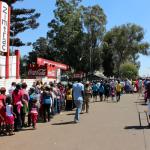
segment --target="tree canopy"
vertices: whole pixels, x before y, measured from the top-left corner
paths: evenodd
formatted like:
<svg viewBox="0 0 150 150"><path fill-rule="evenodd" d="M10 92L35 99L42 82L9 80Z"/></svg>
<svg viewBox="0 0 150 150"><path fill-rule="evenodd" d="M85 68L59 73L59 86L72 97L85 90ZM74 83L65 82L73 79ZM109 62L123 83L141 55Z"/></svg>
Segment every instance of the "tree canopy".
<svg viewBox="0 0 150 150"><path fill-rule="evenodd" d="M36 13L36 10L34 9L29 9L21 8L23 9L18 8L14 8L15 3L19 1L24 1L22 0L15 0L17 1L13 0L14 1L9 0L8 1L11 6L11 18L10 35L10 45L13 46L20 47L18 46L23 46L27 43L24 43L21 39L17 37L17 35L23 32L24 32L29 29L35 29L39 26L39 22L38 24L37 20L40 16L40 13Z"/></svg>
<svg viewBox="0 0 150 150"><path fill-rule="evenodd" d="M131 63L125 63L121 65L120 68L120 73L121 77L131 79L136 79L136 78L138 75L138 69L136 65Z"/></svg>
<svg viewBox="0 0 150 150"><path fill-rule="evenodd" d="M110 66L114 63L114 72L116 72L118 76L119 75L120 69L121 64L125 63L127 60L137 65L139 65L139 63L137 61L139 54L148 55L149 51L149 43L143 41L144 37L144 29L138 25L134 24L123 24L125 25L118 26L113 28L105 34L103 42L103 52L104 54L107 53L107 55L112 55L112 61L109 61L108 57L106 56L105 56L103 61L108 63L107 64ZM105 73L107 69L105 65L105 64L103 65L104 71Z"/></svg>
<svg viewBox="0 0 150 150"><path fill-rule="evenodd" d="M93 68L93 72L95 69L99 69L100 65L100 43L104 33L105 32L106 16L103 11L103 9L99 6L98 5L89 7L85 7L81 5L78 4L80 4L80 0L69 0L67 1L57 0L56 5L56 9L54 12L55 18L48 24L49 28L48 37L49 42L53 44L53 49L60 51L61 51L62 56L60 61L70 65L73 69L77 71L82 71L80 70L87 72L91 69L90 66Z"/></svg>
<svg viewBox="0 0 150 150"><path fill-rule="evenodd" d="M121 66L127 62L129 62L134 65L139 69L140 63L138 60L139 54L148 55L150 46L149 43L144 41L144 29L140 26L133 23L130 23L117 26L114 27L108 31L106 31L107 16L105 15L104 11L101 6L97 5L91 6L83 6L81 2L83 0L56 0L56 8L54 11L54 17L48 24L48 28L47 37L40 37L32 44L33 50L29 54L29 59L28 59L30 63L35 62L37 57L41 57L47 59L49 59L67 64L75 71L82 71L86 73L92 73L97 70L103 69L104 75L109 76L120 76L122 70ZM38 27L37 18L41 15L38 13L36 13L34 9L14 9L11 18L12 21L11 30L15 32L10 33L13 38L18 34L28 29L34 29ZM17 44L17 39L15 39L15 44L20 46L25 44L19 39Z"/></svg>

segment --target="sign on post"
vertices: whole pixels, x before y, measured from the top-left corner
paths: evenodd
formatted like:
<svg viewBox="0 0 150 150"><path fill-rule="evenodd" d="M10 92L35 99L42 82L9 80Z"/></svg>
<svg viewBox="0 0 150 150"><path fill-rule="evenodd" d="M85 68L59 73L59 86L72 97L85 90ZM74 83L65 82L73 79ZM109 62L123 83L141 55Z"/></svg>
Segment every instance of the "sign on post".
<svg viewBox="0 0 150 150"><path fill-rule="evenodd" d="M9 39L8 37L9 33L8 35L9 25L9 18L8 20L9 16L9 7L7 3L2 1L0 1L0 52L7 52L8 46L7 48L8 44L8 39Z"/></svg>

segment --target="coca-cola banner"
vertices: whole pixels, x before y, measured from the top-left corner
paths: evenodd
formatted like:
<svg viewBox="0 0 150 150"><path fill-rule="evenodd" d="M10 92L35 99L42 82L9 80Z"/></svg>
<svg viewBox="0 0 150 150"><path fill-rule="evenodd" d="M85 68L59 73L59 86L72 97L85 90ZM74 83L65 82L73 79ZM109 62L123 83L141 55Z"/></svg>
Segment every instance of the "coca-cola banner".
<svg viewBox="0 0 150 150"><path fill-rule="evenodd" d="M57 76L57 69L54 67L48 67L47 74L48 77L51 78L56 78Z"/></svg>
<svg viewBox="0 0 150 150"><path fill-rule="evenodd" d="M35 66L31 66L30 68L29 66L28 72L28 76L31 77L38 77L36 76L42 77L47 76L47 67L45 66L37 66L39 67Z"/></svg>
<svg viewBox="0 0 150 150"><path fill-rule="evenodd" d="M41 58L37 58L37 64L40 65L48 64L50 67L50 65L55 67L59 69L66 70L69 68L67 65L56 62L48 60Z"/></svg>

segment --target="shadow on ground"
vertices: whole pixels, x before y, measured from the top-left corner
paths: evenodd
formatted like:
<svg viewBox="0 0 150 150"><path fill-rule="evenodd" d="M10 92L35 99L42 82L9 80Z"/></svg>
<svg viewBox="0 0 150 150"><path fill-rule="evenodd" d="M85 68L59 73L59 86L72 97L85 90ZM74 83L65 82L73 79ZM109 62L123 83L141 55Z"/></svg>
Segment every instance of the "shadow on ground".
<svg viewBox="0 0 150 150"><path fill-rule="evenodd" d="M66 125L71 124L75 124L75 122L73 121L68 121L70 122L66 122L54 123L51 125Z"/></svg>
<svg viewBox="0 0 150 150"><path fill-rule="evenodd" d="M138 101L140 102L135 101L137 102L133 102L137 104L146 106L147 104L146 105L145 101Z"/></svg>
<svg viewBox="0 0 150 150"><path fill-rule="evenodd" d="M30 127L28 128L24 128L20 130L20 132L25 131L36 130L34 128Z"/></svg>
<svg viewBox="0 0 150 150"><path fill-rule="evenodd" d="M75 113L68 113L70 114L66 114L69 115L75 115Z"/></svg>
<svg viewBox="0 0 150 150"><path fill-rule="evenodd" d="M123 129L129 130L133 129L136 130L149 129L150 129L150 127L148 126L125 126L125 128Z"/></svg>

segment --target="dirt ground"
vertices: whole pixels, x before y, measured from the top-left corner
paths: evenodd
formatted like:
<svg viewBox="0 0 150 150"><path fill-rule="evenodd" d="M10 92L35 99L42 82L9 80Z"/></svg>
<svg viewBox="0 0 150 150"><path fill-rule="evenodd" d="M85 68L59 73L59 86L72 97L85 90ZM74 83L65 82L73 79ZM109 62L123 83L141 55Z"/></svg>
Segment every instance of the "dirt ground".
<svg viewBox="0 0 150 150"><path fill-rule="evenodd" d="M36 130L32 130L31 128L27 128L20 132L18 132L13 136L6 136L0 137L0 150L47 150L109 150L150 150L150 130L147 126L146 117L144 113L141 113L142 128L139 125L138 111L142 112L146 109L146 105L142 105L142 101L137 94L131 95L123 95L119 103L112 102L110 99L108 102L100 102L90 103L90 109L89 113L82 114L81 117L80 123L76 124L73 123L74 115L74 111L70 112L63 112L63 114L55 116L50 123L39 123Z"/></svg>

